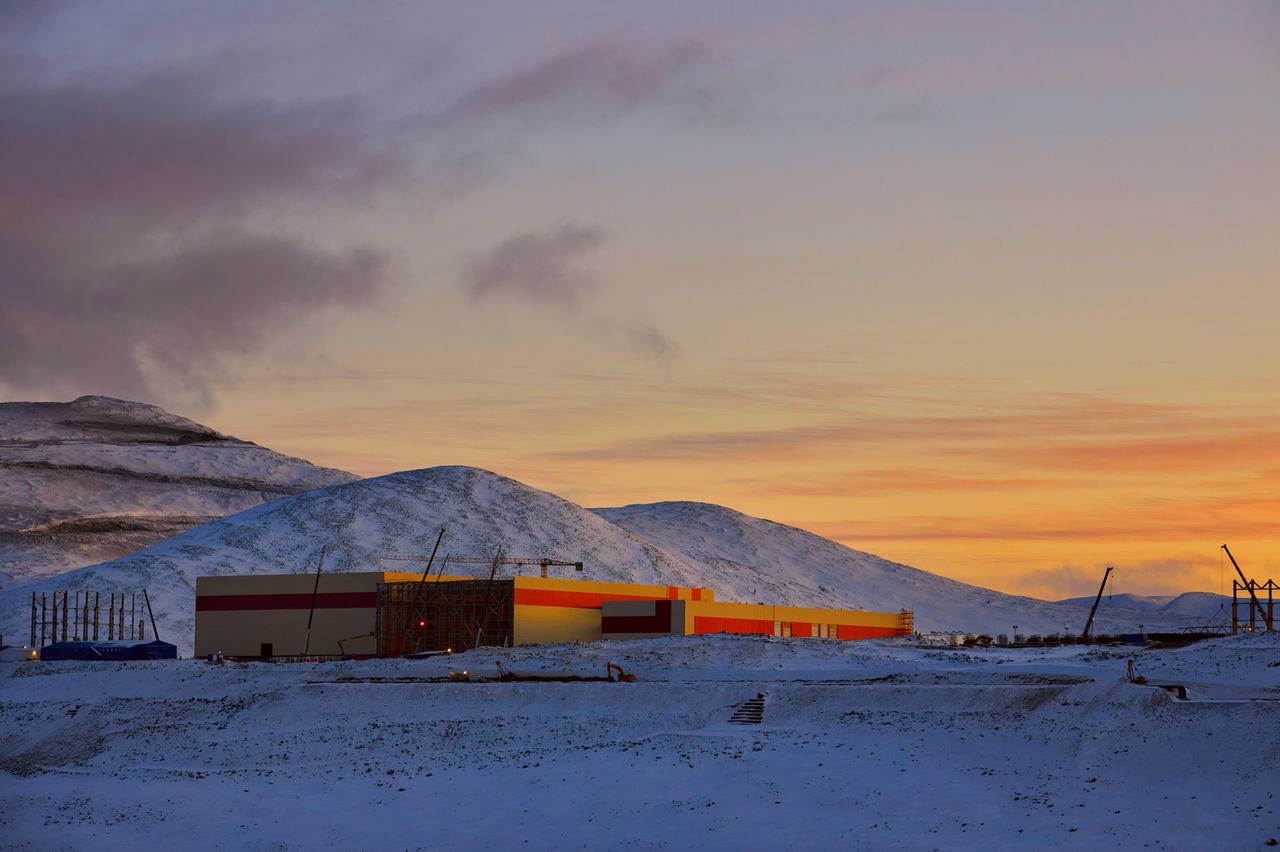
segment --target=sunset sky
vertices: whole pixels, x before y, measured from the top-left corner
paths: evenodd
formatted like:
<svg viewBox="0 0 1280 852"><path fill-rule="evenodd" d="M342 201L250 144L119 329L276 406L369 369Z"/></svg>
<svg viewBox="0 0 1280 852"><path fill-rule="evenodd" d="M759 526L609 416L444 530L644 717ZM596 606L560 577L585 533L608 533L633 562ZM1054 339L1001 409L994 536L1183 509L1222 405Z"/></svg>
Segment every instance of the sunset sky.
<svg viewBox="0 0 1280 852"><path fill-rule="evenodd" d="M148 401L275 449L367 476L441 464L480 465L589 506L676 499L713 502L804 528L899 562L1002 590L1055 598L1094 592L1104 564L1116 564L1115 591L1155 594L1221 589L1223 541L1256 577L1280 576L1280 5L1271 2L735 3L7 3L0 5L0 272L0 391L5 399L66 399L92 392Z"/></svg>

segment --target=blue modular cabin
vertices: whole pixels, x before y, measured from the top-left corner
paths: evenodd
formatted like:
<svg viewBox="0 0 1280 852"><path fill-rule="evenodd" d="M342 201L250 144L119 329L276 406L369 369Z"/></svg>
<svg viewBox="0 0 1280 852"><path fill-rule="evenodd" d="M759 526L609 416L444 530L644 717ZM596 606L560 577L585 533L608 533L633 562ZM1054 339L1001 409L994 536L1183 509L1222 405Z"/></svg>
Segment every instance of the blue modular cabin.
<svg viewBox="0 0 1280 852"><path fill-rule="evenodd" d="M126 661L172 659L177 659L176 646L170 643L157 640L123 641L72 641L51 643L40 650L41 661L61 661L66 660L89 661Z"/></svg>

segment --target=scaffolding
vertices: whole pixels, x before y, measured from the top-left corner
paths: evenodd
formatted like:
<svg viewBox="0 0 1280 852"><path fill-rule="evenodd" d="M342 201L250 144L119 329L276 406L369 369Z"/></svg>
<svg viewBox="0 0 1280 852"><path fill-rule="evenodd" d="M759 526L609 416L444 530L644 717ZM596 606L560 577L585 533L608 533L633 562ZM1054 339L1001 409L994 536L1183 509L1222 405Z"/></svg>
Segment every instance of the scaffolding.
<svg viewBox="0 0 1280 852"><path fill-rule="evenodd" d="M385 583L378 586L375 630L378 656L392 656L398 648L403 654L467 650L480 646L509 646L513 643L515 585L513 579L434 581L419 598L417 581Z"/></svg>
<svg viewBox="0 0 1280 852"><path fill-rule="evenodd" d="M1275 630L1275 592L1280 590L1280 585L1270 578L1264 583L1260 583L1255 580L1248 580L1247 584L1234 579L1231 611L1233 635L1241 631L1256 632L1259 628L1259 615L1265 630L1270 631ZM1239 609L1242 605L1248 608L1248 617L1247 624L1240 617ZM1267 592L1265 602L1260 598L1258 592ZM1241 597L1242 592L1247 594Z"/></svg>

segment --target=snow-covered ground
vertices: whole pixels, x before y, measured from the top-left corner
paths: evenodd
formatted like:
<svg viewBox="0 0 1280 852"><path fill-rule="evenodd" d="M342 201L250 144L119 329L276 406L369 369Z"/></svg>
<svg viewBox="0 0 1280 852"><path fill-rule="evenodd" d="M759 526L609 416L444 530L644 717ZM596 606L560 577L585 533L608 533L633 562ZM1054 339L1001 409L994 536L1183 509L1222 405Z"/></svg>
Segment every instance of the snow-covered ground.
<svg viewBox="0 0 1280 852"><path fill-rule="evenodd" d="M0 587L12 587L129 553L207 522L286 495L354 480L350 474L317 466L220 433L151 405L88 395L69 403L0 402Z"/></svg>
<svg viewBox="0 0 1280 852"><path fill-rule="evenodd" d="M1275 636L1239 636L1172 651L1099 648L928 650L896 640L845 643L756 637L704 637L483 651L423 661L218 665L189 661L125 664L5 664L0 669L0 831L10 849L236 848L751 849L810 848L945 849L1255 849L1280 836L1280 643ZM499 659L518 669L602 674L610 659L639 675L636 683L431 683L454 668L490 674ZM1186 685L1191 701L1123 679L1129 655L1153 682ZM762 725L728 723L736 706L761 692L767 697Z"/></svg>

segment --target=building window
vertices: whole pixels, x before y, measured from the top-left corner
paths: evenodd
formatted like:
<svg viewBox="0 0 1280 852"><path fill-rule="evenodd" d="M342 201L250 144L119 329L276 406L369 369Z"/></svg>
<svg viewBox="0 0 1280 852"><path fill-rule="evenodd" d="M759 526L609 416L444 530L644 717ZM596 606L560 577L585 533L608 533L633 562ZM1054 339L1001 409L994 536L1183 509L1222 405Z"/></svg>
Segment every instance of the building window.
<svg viewBox="0 0 1280 852"><path fill-rule="evenodd" d="M792 622L782 622L781 625L782 631L781 635L788 638L792 636Z"/></svg>
<svg viewBox="0 0 1280 852"><path fill-rule="evenodd" d="M774 628L773 635L776 637L782 637L782 622L775 620L774 623Z"/></svg>

